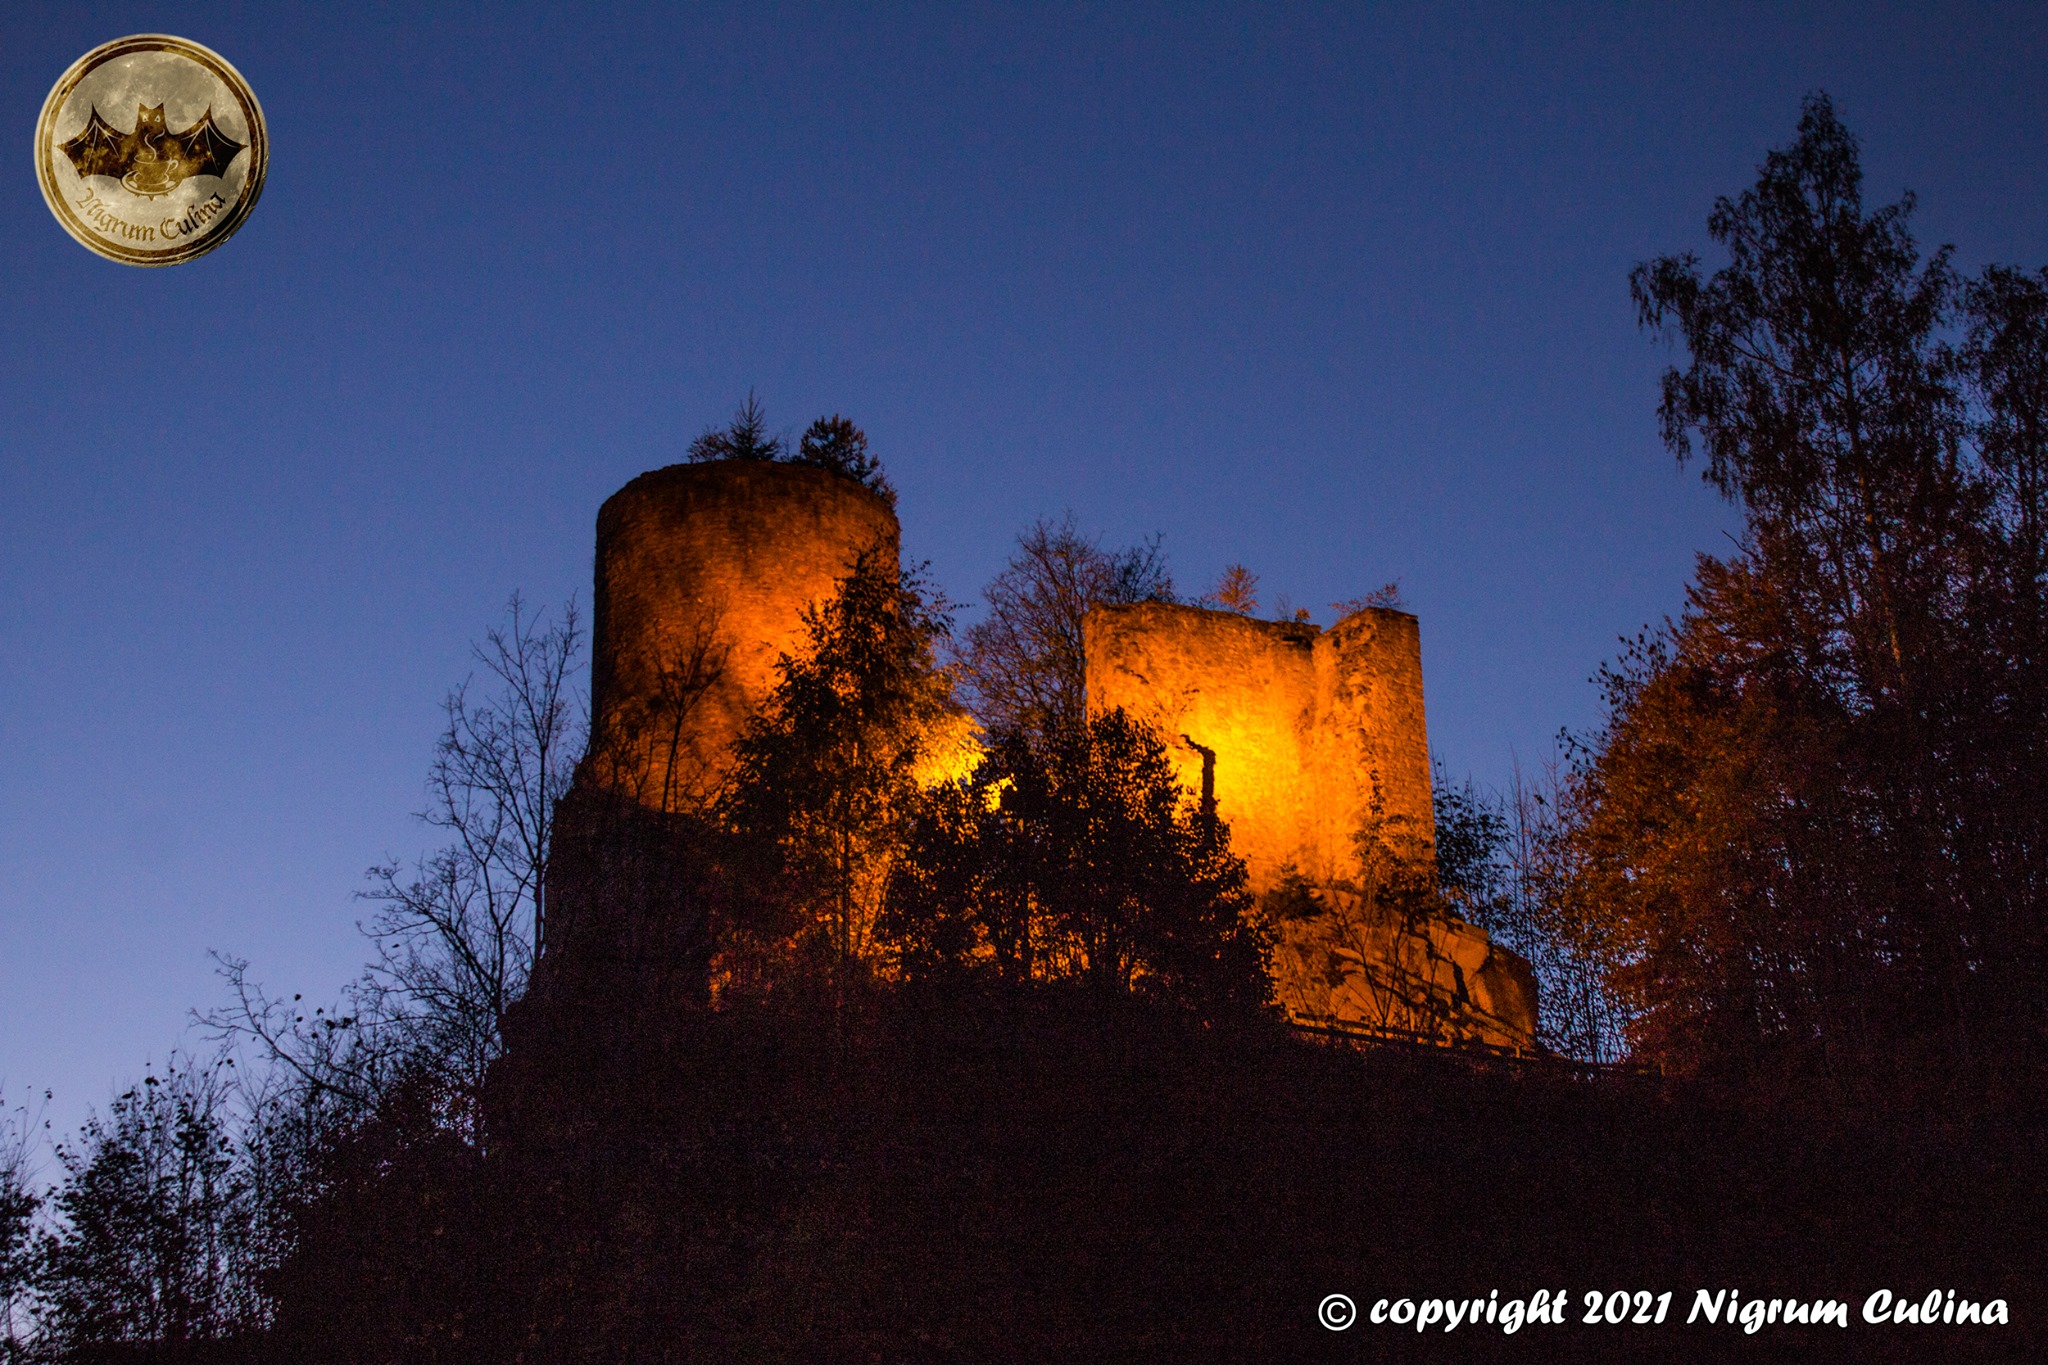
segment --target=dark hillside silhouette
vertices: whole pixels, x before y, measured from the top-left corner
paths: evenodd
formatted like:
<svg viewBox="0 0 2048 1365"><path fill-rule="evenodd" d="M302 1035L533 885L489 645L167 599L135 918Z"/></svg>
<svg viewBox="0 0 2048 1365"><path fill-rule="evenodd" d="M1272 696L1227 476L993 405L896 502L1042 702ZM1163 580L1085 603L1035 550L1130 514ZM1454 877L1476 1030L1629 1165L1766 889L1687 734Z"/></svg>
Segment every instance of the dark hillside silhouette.
<svg viewBox="0 0 2048 1365"><path fill-rule="evenodd" d="M2010 1131L1901 1132L1884 1116L1826 1131L1749 1114L1700 1091L1304 1045L1275 1027L1216 1030L1086 989L989 989L972 997L896 992L841 1015L748 1009L640 1021L629 1057L610 1035L562 1030L509 1062L488 1158L392 1127L341 1153L351 1184L308 1236L283 1284L281 1340L321 1360L813 1360L1354 1359L1366 1328L1339 1342L1313 1321L1319 1297L1557 1290L1702 1286L1853 1300L1887 1284L1918 1296L1934 1285L2012 1301L2018 1326L1990 1343L2004 1352L2037 1330L2042 1277L2030 1215L2045 1195L2038 1161L2010 1161ZM1726 1328L1627 1332L1575 1325L1423 1341L1427 1351L1494 1359L1714 1358L1730 1347L1863 1359L1925 1358L1926 1336L1865 1328L1780 1331L1763 1343ZM1969 1339L1936 1331L1953 1358L1972 1358Z"/></svg>

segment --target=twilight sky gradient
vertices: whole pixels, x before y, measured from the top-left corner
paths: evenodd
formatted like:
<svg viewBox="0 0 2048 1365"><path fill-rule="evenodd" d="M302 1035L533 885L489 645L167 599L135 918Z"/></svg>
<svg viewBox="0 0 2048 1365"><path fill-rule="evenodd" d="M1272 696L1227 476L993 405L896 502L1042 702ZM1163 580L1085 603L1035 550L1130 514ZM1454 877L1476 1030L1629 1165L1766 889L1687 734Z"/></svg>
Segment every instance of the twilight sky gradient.
<svg viewBox="0 0 2048 1365"><path fill-rule="evenodd" d="M510 593L588 603L593 516L604 497L758 391L779 428L838 410L864 425L901 491L906 546L956 599L974 600L1026 522L1065 510L1113 544L1160 532L1180 583L1198 591L1233 559L1259 572L1264 592L1316 610L1398 577L1422 624L1431 739L1453 772L1492 782L1598 716L1588 676L1625 634L1679 606L1694 552L1722 545L1734 518L1656 442L1655 379L1668 353L1634 327L1625 275L1650 254L1706 246L1705 213L1792 134L1802 94L1824 87L1864 142L1871 199L1917 190L1922 241L1958 243L1962 266L2048 261L2048 11L2036 6L1815 7L1805 19L1720 4L1619 7L1037 7L613 6L9 3L0 19L0 352L0 1077L10 1101L51 1086L60 1131L180 1039L189 1009L217 999L207 949L244 954L271 986L326 997L363 961L354 894L369 863L429 845L413 821L445 694ZM274 146L262 202L233 242L193 264L151 272L100 261L67 238L41 202L27 150L41 100L68 63L99 42L142 30L188 35L234 61L264 102Z"/></svg>

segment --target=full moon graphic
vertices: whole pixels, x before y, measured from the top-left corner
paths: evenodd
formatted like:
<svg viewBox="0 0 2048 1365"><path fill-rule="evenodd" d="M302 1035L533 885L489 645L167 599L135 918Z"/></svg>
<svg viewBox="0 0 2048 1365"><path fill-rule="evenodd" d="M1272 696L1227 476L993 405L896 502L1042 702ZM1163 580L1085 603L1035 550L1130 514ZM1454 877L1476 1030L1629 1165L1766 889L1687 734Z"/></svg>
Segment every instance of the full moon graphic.
<svg viewBox="0 0 2048 1365"><path fill-rule="evenodd" d="M84 247L108 259L136 266L166 266L191 260L224 243L246 219L260 193L267 164L268 137L260 107L246 80L225 58L200 44L171 35L143 34L113 40L83 55L59 79L44 104L34 137L37 175L46 202L61 225Z"/></svg>

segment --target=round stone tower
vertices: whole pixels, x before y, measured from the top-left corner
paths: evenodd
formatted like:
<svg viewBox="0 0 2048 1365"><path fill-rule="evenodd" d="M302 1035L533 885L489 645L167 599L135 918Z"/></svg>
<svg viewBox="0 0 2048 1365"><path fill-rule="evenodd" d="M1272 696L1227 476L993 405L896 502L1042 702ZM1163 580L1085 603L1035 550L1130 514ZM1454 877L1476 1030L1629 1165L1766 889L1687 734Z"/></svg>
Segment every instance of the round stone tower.
<svg viewBox="0 0 2048 1365"><path fill-rule="evenodd" d="M591 779L652 809L675 812L702 809L731 768L731 745L772 690L778 656L796 651L804 637L803 611L830 598L861 552L876 549L893 570L900 554L898 520L882 496L823 468L775 462L734 460L670 466L638 476L604 503L597 521L593 639Z"/></svg>

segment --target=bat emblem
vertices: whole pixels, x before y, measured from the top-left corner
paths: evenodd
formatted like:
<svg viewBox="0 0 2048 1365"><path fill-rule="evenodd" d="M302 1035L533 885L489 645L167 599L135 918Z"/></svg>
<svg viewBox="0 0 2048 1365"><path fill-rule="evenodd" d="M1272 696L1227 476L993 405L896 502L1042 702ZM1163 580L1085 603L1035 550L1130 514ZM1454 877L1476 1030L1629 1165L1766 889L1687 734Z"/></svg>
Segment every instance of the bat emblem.
<svg viewBox="0 0 2048 1365"><path fill-rule="evenodd" d="M221 245L245 222L260 193L268 163L269 137L259 102L241 74L222 55L189 40L165 34L135 34L98 45L74 62L50 89L35 129L37 179L47 206L67 234L98 256L127 265L151 267L185 263Z"/></svg>
<svg viewBox="0 0 2048 1365"><path fill-rule="evenodd" d="M138 106L135 130L124 134L107 123L93 105L87 125L76 137L59 145L81 177L103 176L115 179L132 192L154 198L166 194L195 175L221 176L245 145L223 134L215 123L211 107L191 128L173 134L166 126L163 104L154 107Z"/></svg>

